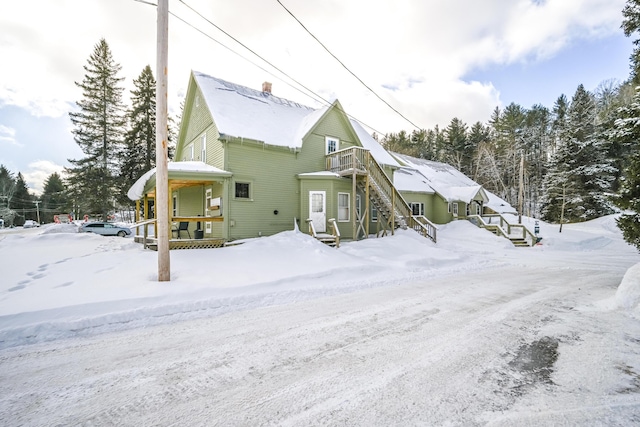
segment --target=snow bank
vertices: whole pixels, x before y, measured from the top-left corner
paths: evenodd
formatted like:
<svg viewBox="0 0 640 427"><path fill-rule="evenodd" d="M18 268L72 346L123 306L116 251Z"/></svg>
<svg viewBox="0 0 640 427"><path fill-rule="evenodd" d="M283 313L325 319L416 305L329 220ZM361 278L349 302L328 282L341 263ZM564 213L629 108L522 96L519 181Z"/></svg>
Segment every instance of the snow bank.
<svg viewBox="0 0 640 427"><path fill-rule="evenodd" d="M617 306L621 308L634 309L640 312L640 263L639 263L628 269L615 295L615 299Z"/></svg>

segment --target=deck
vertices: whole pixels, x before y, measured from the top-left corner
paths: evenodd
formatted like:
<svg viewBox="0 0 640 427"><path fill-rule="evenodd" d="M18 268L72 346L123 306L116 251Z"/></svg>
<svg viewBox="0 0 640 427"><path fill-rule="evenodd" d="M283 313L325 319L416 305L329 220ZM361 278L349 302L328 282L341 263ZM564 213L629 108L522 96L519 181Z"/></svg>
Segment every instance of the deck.
<svg viewBox="0 0 640 427"><path fill-rule="evenodd" d="M225 246L227 240L220 238L205 238L201 239L169 239L169 250L182 249L200 249L219 248ZM147 237L145 242L144 236L135 236L134 239L136 243L140 243L145 245L145 247L157 251L157 239L153 237Z"/></svg>

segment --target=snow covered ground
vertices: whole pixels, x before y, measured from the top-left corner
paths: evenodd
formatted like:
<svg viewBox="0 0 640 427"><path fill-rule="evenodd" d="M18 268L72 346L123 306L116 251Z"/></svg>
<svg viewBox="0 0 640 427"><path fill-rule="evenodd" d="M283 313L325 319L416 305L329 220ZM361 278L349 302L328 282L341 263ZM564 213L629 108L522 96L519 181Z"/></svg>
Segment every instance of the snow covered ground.
<svg viewBox="0 0 640 427"><path fill-rule="evenodd" d="M228 248L171 252L171 282L157 283L157 255L128 239L74 233L74 225L44 226L38 229L0 230L0 420L6 426L31 425L367 425L639 425L640 419L640 255L623 241L612 216L581 224L565 225L560 235L557 226L541 223L542 246L515 249L508 241L461 221L440 227L437 245L411 231L399 231L395 236L345 243L336 251L292 230Z"/></svg>

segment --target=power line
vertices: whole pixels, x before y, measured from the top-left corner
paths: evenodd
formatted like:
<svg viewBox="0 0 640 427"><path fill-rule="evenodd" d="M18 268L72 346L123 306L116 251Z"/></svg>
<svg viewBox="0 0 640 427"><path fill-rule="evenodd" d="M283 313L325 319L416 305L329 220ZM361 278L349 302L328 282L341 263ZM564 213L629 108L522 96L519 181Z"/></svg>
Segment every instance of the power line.
<svg viewBox="0 0 640 427"><path fill-rule="evenodd" d="M283 75L309 92L307 93L276 76L270 71L232 49L195 26L183 18L170 11L169 14L195 30L216 43L260 69L272 76L277 78L284 83L295 90L317 102L323 103L330 106L332 103L288 74L257 53L223 29L204 16L199 12L182 0L179 1L212 26L217 29L279 72ZM340 111L350 118L357 121L382 136L384 134L372 126L367 124L340 108ZM158 6L154 3L142 0L134 0L134 1L154 6Z"/></svg>
<svg viewBox="0 0 640 427"><path fill-rule="evenodd" d="M325 50L328 53L346 70L354 77L367 89L390 108L409 123L415 127L416 129L420 130L421 128L406 117L379 95L372 89L353 72L338 58L317 38L314 34L310 32L302 22L285 6L284 6L280 0L276 0L302 27L305 31L319 43Z"/></svg>

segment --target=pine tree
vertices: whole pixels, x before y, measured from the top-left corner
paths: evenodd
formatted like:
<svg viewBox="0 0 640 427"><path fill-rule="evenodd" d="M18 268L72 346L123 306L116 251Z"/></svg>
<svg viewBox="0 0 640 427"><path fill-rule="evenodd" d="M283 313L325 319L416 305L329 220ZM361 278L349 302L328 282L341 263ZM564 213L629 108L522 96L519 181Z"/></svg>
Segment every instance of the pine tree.
<svg viewBox="0 0 640 427"><path fill-rule="evenodd" d="M119 160L125 123L122 95L123 89L120 85L123 79L116 76L122 67L114 61L106 39L101 39L84 67L86 74L82 82L75 84L83 90L83 100L76 102L81 111L69 113L74 128L72 132L75 140L85 155L84 159L68 160L73 166L67 170L71 181L79 194L79 204L90 213L101 213L104 219L113 207L117 192Z"/></svg>
<svg viewBox="0 0 640 427"><path fill-rule="evenodd" d="M16 187L15 183L15 179L13 175L4 165L0 165L0 218L4 219L6 225L12 225L15 216L15 212L12 208L12 202Z"/></svg>
<svg viewBox="0 0 640 427"><path fill-rule="evenodd" d="M120 199L122 203L129 203L126 193L139 177L154 167L156 162L156 82L149 64L143 70L138 78L133 81L135 88L131 91L132 97L132 105L128 115L130 128L125 137L125 145L123 155L123 160L120 170L121 186Z"/></svg>
<svg viewBox="0 0 640 427"><path fill-rule="evenodd" d="M543 218L554 221L561 220L562 216L570 221L582 221L613 213L608 198L615 169L606 155L608 146L596 126L596 110L594 96L584 89L584 85L579 85L567 111L566 129L561 134L557 149L551 161L549 171L544 181L546 195L542 203Z"/></svg>
<svg viewBox="0 0 640 427"><path fill-rule="evenodd" d="M448 126L444 131L446 148L445 153L445 161L464 173L470 175L471 169L471 162L474 154L472 151L467 134L467 125L461 120L457 118L453 118Z"/></svg>
<svg viewBox="0 0 640 427"><path fill-rule="evenodd" d="M624 173L621 180L621 186L619 194L614 199L614 203L622 209L628 210L618 220L618 225L621 230L626 241L640 249L640 120L640 91L636 90L635 96L629 105L619 108L613 129L609 134L612 143L620 147L624 147L625 151L632 153L625 162Z"/></svg>
<svg viewBox="0 0 640 427"><path fill-rule="evenodd" d="M59 174L54 172L45 180L43 192L40 198L42 203L41 216L41 222L52 222L55 215L62 214L68 214L72 209L68 196L66 193L64 184Z"/></svg>
<svg viewBox="0 0 640 427"><path fill-rule="evenodd" d="M15 192L13 198L13 204L12 206L15 211L18 218L16 225L22 225L26 219L36 219L35 206L33 202L34 198L29 192L26 182L22 174L18 172L15 185Z"/></svg>
<svg viewBox="0 0 640 427"><path fill-rule="evenodd" d="M628 38L635 33L640 32L640 0L628 0L622 12L623 16L623 21L621 27ZM636 38L633 42L635 46L630 58L631 66L631 74L630 79L634 86L640 85L640 39Z"/></svg>

